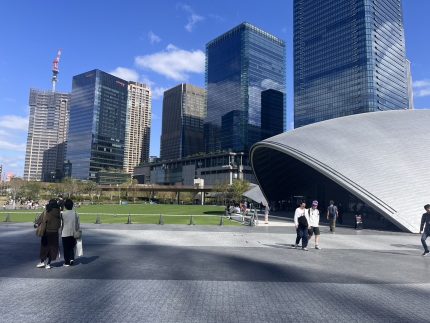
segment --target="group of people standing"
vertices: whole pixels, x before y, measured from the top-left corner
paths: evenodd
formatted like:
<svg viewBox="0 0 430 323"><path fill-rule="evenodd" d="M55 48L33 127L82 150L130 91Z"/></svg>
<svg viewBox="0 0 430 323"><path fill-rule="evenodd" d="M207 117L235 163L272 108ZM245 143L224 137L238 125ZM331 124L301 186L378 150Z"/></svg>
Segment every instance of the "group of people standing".
<svg viewBox="0 0 430 323"><path fill-rule="evenodd" d="M294 218L294 222L297 234L295 244L292 245L293 248L299 248L300 239L302 241L301 249L308 252L308 243L310 238L314 235L315 237L315 249L319 250L321 247L319 246L320 240L320 228L319 230L320 213L318 209L318 201L314 200L312 204L311 208L306 209L306 202L302 200L299 206L295 211ZM330 226L330 230L333 234L335 232L336 220L339 214L338 209L336 205L334 205L334 201L331 200L327 209L327 220L329 220Z"/></svg>
<svg viewBox="0 0 430 323"><path fill-rule="evenodd" d="M73 208L73 202L71 199L61 200L51 199L46 206L44 210L35 220L36 234L41 237L40 252L39 257L41 262L35 267L51 269L51 262L57 259L59 254L59 237L61 233L64 259L64 266L72 266L75 258L74 251L77 241L81 234L79 217Z"/></svg>

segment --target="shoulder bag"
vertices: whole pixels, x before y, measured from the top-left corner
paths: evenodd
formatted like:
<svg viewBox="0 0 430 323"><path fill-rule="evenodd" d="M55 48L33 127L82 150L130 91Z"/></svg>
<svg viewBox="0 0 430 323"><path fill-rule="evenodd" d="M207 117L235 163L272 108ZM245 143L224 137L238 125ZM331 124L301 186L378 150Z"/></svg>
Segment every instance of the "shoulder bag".
<svg viewBox="0 0 430 323"><path fill-rule="evenodd" d="M39 225L37 226L36 231L36 236L41 237L45 236L47 224L46 215L45 217L46 213L44 210L43 213L39 216L41 217L41 221Z"/></svg>
<svg viewBox="0 0 430 323"><path fill-rule="evenodd" d="M77 239L81 239L82 237L82 230L80 229L79 216L78 218L77 214L75 210L75 223L74 238Z"/></svg>

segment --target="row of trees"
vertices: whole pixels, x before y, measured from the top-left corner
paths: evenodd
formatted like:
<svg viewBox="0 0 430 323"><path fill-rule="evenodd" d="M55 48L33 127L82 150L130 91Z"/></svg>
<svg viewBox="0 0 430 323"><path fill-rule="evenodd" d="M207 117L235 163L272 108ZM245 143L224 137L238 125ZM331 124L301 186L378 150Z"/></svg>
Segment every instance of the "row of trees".
<svg viewBox="0 0 430 323"><path fill-rule="evenodd" d="M16 201L24 201L31 200L35 201L42 200L48 200L61 194L65 197L70 197L77 201L88 200L92 201L115 200L127 200L135 202L138 198L148 200L155 198L154 192L149 191L140 193L137 189L137 180L132 180L123 184L113 186L115 189L102 193L102 189L93 181L81 181L68 178L60 183L29 182L17 178L1 187L0 194ZM242 198L242 194L249 189L249 182L236 179L231 186L227 183L222 183L214 186L214 193L210 196L216 200L216 204L225 204L229 201L234 201L239 202ZM176 199L176 192L157 192L156 196L158 200L169 203L175 203ZM192 192L182 192L179 199L186 204L190 204L194 202L196 194Z"/></svg>

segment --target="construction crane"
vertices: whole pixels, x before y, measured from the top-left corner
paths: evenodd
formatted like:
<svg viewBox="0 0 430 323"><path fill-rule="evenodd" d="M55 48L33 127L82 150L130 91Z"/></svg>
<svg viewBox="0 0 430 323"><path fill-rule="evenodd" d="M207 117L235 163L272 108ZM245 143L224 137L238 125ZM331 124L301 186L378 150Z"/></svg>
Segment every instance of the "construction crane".
<svg viewBox="0 0 430 323"><path fill-rule="evenodd" d="M55 92L56 85L57 81L57 77L59 72L59 64L61 53L61 49L59 49L57 53L57 55L53 62L52 67L52 92Z"/></svg>

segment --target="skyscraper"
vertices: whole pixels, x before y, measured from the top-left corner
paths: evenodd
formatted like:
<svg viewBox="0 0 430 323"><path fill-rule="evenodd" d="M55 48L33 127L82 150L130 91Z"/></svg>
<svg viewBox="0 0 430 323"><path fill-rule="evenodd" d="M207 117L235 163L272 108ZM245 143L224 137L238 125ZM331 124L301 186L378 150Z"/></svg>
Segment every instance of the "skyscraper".
<svg viewBox="0 0 430 323"><path fill-rule="evenodd" d="M226 151L247 152L252 145L262 139L262 91L272 89L285 94L285 45L284 41L250 24L245 22L209 42L206 46L206 76L207 98L207 115L204 126L205 136L205 148L207 152ZM281 110L266 110L266 114L273 114L273 117L266 120L281 120L283 126L279 133L283 132L285 121L285 95L283 97ZM271 128L271 124L266 125Z"/></svg>
<svg viewBox="0 0 430 323"><path fill-rule="evenodd" d="M24 180L35 181L51 181L62 177L64 157L65 157L68 126L69 122L69 112L70 94L32 89L31 88L29 100L30 111L27 142L24 172Z"/></svg>
<svg viewBox="0 0 430 323"><path fill-rule="evenodd" d="M206 94L204 89L188 84L181 84L164 92L163 103L162 131L160 149L160 156L162 160L176 159L192 155L197 153L204 152L203 137L203 123L206 112L205 104Z"/></svg>
<svg viewBox="0 0 430 323"><path fill-rule="evenodd" d="M149 158L150 135L151 121L151 90L144 84L133 82L129 82L128 87L127 116L126 120L124 170L128 173L133 173L134 167L139 165L142 162L147 162Z"/></svg>
<svg viewBox="0 0 430 323"><path fill-rule="evenodd" d="M67 161L71 168L71 178L96 180L98 171L109 169L123 170L124 161L125 131L126 122L128 82L97 69L73 77L70 111L70 120L68 140Z"/></svg>
<svg viewBox="0 0 430 323"><path fill-rule="evenodd" d="M401 0L381 0L377 1L367 0L294 0L294 57L295 127L333 118L359 113L397 109L408 109L405 57L405 47Z"/></svg>

